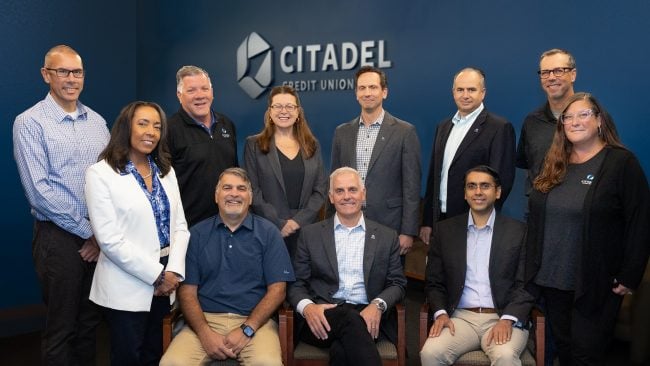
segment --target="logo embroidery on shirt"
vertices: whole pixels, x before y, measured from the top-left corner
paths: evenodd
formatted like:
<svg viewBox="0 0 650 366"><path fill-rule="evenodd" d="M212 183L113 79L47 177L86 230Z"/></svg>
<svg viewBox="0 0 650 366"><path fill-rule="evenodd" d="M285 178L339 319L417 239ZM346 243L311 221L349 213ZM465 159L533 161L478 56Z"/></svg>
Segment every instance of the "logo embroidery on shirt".
<svg viewBox="0 0 650 366"><path fill-rule="evenodd" d="M225 128L221 128L222 136L224 138L230 138L230 134L228 132Z"/></svg>
<svg viewBox="0 0 650 366"><path fill-rule="evenodd" d="M581 180L581 184L586 185L591 185L594 179L595 178L593 174L588 174L586 177L586 179Z"/></svg>

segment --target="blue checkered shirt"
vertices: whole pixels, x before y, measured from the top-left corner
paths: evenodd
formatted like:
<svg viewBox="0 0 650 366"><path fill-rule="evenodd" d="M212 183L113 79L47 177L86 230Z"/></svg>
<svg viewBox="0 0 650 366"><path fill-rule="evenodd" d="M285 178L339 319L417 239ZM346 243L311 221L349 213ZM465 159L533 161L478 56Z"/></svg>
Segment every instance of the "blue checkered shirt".
<svg viewBox="0 0 650 366"><path fill-rule="evenodd" d="M384 109L378 117L378 118L366 127L361 116L359 119L359 126L356 147L356 162L357 170L359 173L363 182L365 182L372 153L373 148L377 138L385 113Z"/></svg>
<svg viewBox="0 0 650 366"><path fill-rule="evenodd" d="M73 118L58 105L48 92L46 98L16 117L13 128L14 157L16 161L21 181L31 208L32 215L39 221L51 221L66 231L86 239L93 235L84 196L85 170L97 161L98 156L109 141L109 133L105 120L97 113L77 101L77 117Z"/></svg>
<svg viewBox="0 0 650 366"><path fill-rule="evenodd" d="M354 304L368 304L364 281L363 262L365 243L365 237L366 229L363 215L355 227L349 228L340 223L338 215L334 215L334 229L336 252L338 265L339 281L339 289L332 297L336 299L341 299Z"/></svg>

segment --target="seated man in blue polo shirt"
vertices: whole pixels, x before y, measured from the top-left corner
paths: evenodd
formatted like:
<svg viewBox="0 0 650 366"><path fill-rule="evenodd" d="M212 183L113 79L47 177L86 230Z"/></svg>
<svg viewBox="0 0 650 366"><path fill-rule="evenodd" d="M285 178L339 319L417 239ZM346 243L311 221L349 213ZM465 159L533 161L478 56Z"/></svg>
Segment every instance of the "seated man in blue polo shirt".
<svg viewBox="0 0 650 366"><path fill-rule="evenodd" d="M285 298L286 282L295 280L288 253L279 231L271 222L248 212L252 199L251 183L245 171L239 168L228 168L222 173L216 188L216 201L219 208L219 214L196 224L191 230L191 237L186 258L186 278L178 293L181 308L187 324L172 341L160 364L165 366L172 365L200 365L215 359L221 360L229 358L237 359L242 365L282 365L278 328L271 316Z"/></svg>

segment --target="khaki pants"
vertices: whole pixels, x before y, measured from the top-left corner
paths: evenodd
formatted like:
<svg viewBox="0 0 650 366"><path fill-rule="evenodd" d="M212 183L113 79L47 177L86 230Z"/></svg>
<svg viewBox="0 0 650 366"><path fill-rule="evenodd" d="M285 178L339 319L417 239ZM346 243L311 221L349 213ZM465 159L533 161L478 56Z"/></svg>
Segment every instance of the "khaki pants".
<svg viewBox="0 0 650 366"><path fill-rule="evenodd" d="M251 340L243 349L237 357L239 364L247 366L277 366L282 365L281 351L277 323L271 319L259 329ZM205 352L198 337L189 326L185 325L181 331L175 336L160 362L160 366L167 366L206 365L213 361ZM226 313L204 313L209 326L216 332L224 336L234 329L239 329L241 324L248 318L242 315Z"/></svg>
<svg viewBox="0 0 650 366"><path fill-rule="evenodd" d="M444 328L439 337L427 339L420 353L421 361L423 366L442 365L451 365L462 355L471 351L482 349L490 359L493 365L521 365L520 356L526 345L528 338L528 331L514 328L509 342L498 346L494 341L488 345L486 341L490 330L500 318L497 314L480 314L458 308L452 315L451 319L454 324L455 336L451 335L449 328Z"/></svg>

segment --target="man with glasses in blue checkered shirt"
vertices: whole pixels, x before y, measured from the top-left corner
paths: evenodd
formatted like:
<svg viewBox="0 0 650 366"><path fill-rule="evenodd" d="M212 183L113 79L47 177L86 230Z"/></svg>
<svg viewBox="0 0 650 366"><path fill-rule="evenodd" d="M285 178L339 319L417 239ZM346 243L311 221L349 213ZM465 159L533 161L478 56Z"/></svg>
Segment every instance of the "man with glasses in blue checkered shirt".
<svg viewBox="0 0 650 366"><path fill-rule="evenodd" d="M42 361L44 365L95 365L95 330L101 318L98 309L88 298L91 282L99 252L90 224L84 196L84 176L86 168L97 161L98 156L109 141L109 133L105 120L97 113L78 101L84 82L85 72L80 55L68 45L58 45L47 52L41 74L50 91L44 99L16 117L13 127L14 154L23 187L35 220L32 247L34 264L41 284L43 300L47 307L46 327L42 334Z"/></svg>

